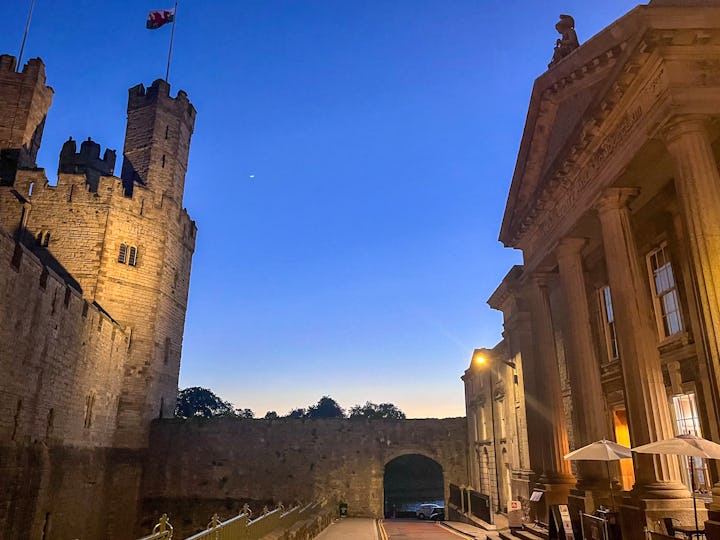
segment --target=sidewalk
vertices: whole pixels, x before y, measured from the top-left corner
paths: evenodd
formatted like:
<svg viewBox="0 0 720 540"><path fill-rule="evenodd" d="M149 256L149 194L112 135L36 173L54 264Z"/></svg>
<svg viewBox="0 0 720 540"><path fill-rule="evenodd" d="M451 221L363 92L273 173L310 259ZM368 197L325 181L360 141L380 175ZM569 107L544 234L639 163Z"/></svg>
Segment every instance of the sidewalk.
<svg viewBox="0 0 720 540"><path fill-rule="evenodd" d="M318 540L378 540L376 524L375 519L369 518L343 518L335 521L315 538Z"/></svg>

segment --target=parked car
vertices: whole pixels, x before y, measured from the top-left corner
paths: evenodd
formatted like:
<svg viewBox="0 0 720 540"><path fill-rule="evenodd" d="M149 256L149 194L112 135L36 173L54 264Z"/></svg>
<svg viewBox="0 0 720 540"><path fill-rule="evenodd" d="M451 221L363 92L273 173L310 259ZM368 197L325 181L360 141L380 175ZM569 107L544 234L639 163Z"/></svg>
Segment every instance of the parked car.
<svg viewBox="0 0 720 540"><path fill-rule="evenodd" d="M436 504L426 503L419 506L416 511L416 517L419 519L423 519L430 518L434 512L438 509L442 509L444 513L444 508Z"/></svg>
<svg viewBox="0 0 720 540"><path fill-rule="evenodd" d="M443 507L439 507L435 509L434 509L432 514L430 515L429 519L437 521L441 521L445 519L445 508Z"/></svg>

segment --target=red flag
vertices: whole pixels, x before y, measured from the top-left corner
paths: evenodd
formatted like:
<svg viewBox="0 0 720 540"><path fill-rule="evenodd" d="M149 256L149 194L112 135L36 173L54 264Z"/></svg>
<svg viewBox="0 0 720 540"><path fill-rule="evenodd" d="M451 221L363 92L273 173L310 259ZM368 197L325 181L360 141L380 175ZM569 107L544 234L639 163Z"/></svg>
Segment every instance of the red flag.
<svg viewBox="0 0 720 540"><path fill-rule="evenodd" d="M146 24L146 29L155 29L159 28L165 24L173 22L175 17L175 10L173 7L172 9L162 10L155 10L149 12Z"/></svg>

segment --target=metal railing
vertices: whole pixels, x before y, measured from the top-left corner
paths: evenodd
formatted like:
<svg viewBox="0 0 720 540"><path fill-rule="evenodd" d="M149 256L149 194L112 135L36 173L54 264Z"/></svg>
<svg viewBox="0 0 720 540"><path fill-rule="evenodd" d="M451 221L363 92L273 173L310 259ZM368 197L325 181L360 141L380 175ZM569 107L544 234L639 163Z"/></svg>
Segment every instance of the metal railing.
<svg viewBox="0 0 720 540"><path fill-rule="evenodd" d="M167 513L162 515L159 521L154 527L151 534L140 539L141 540L171 540L173 533L173 528L168 519Z"/></svg>
<svg viewBox="0 0 720 540"><path fill-rule="evenodd" d="M240 514L222 522L217 514L213 515L206 530L186 538L185 540L257 540L273 532L278 532L278 537L290 540L304 540L312 538L329 525L335 515L334 507L325 501L303 505L299 504L286 511L281 502L277 508L271 511L266 507L258 518L251 520L251 512L246 504ZM139 540L173 540L173 527L164 513L150 535Z"/></svg>

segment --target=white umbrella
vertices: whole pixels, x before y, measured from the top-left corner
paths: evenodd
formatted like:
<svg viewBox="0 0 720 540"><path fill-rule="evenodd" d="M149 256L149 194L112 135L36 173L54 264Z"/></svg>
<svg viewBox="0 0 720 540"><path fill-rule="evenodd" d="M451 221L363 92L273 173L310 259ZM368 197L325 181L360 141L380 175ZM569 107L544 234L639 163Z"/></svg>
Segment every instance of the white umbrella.
<svg viewBox="0 0 720 540"><path fill-rule="evenodd" d="M608 478L610 490L610 498L613 504L614 510L614 502L612 482L609 465L609 462L632 457L631 449L612 441L602 439L602 440L594 442L569 453L564 456L565 460L579 461L583 460L594 461L606 461Z"/></svg>
<svg viewBox="0 0 720 540"><path fill-rule="evenodd" d="M585 446L567 454L564 457L565 460L584 460L607 461L613 461L632 457L631 449L615 442L603 439Z"/></svg>
<svg viewBox="0 0 720 540"><path fill-rule="evenodd" d="M632 448L632 451L640 453L659 454L671 454L688 456L691 475L691 493L693 498L693 502L695 522L695 529L699 531L696 502L694 491L694 467L690 459L692 457L698 457L714 459L720 459L720 444L689 434L679 435L673 438L654 442Z"/></svg>

